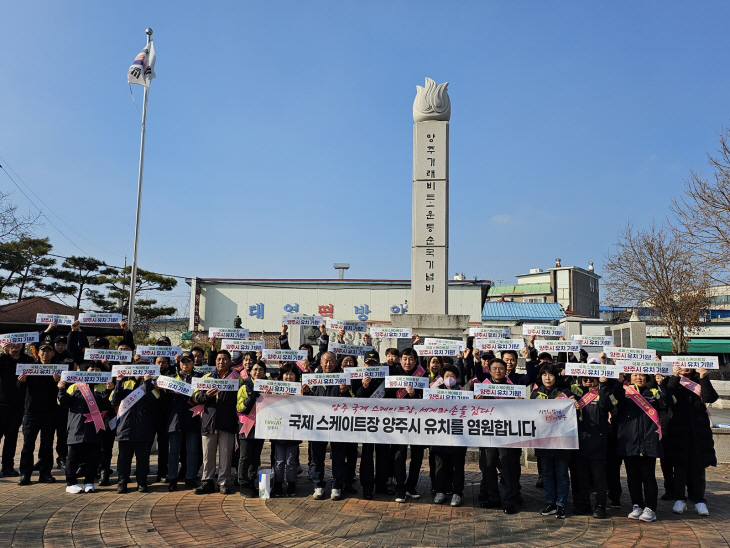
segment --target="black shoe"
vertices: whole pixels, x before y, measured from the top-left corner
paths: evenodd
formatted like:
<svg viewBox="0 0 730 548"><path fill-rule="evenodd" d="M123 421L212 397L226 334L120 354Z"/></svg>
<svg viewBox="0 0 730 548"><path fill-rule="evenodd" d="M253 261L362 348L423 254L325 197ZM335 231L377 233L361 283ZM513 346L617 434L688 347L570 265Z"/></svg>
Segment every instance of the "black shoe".
<svg viewBox="0 0 730 548"><path fill-rule="evenodd" d="M138 485L137 490L138 492L143 493L147 493L148 491L148 486L146 485Z"/></svg>
<svg viewBox="0 0 730 548"><path fill-rule="evenodd" d="M56 460L56 465L57 469L65 469L66 463L66 459L61 457L58 457Z"/></svg>
<svg viewBox="0 0 730 548"><path fill-rule="evenodd" d="M609 505L611 507L609 508L619 509L621 508L621 504L620 501L611 501Z"/></svg>
<svg viewBox="0 0 730 548"><path fill-rule="evenodd" d="M664 491L666 492L661 496L661 500L666 501L674 501L676 500L675 497L673 493L668 492Z"/></svg>
<svg viewBox="0 0 730 548"><path fill-rule="evenodd" d="M487 500L479 503L480 508L492 509L501 508L502 504L501 500Z"/></svg>
<svg viewBox="0 0 730 548"><path fill-rule="evenodd" d="M478 501L481 502L487 501L489 498L488 493L484 492L479 492L478 497Z"/></svg>
<svg viewBox="0 0 730 548"><path fill-rule="evenodd" d="M291 482L287 484L287 488L286 495L287 497L291 497L295 495L296 491L296 483L292 482Z"/></svg>
<svg viewBox="0 0 730 548"><path fill-rule="evenodd" d="M100 478L98 484L100 486L109 486L110 484L110 475L108 470L102 470L100 476Z"/></svg>
<svg viewBox="0 0 730 548"><path fill-rule="evenodd" d="M566 518L566 514L565 507L561 506L557 506L556 517L558 519L564 519Z"/></svg>
<svg viewBox="0 0 730 548"><path fill-rule="evenodd" d="M186 487L188 487L194 489L200 486L199 482L195 479L186 479L184 480Z"/></svg>
<svg viewBox="0 0 730 548"><path fill-rule="evenodd" d="M516 514L518 511L516 507L511 505L509 505L504 507L504 514Z"/></svg>
<svg viewBox="0 0 730 548"><path fill-rule="evenodd" d="M391 496L395 494L395 491L387 487L383 488L377 488L375 489L375 493L384 495Z"/></svg>
<svg viewBox="0 0 730 548"><path fill-rule="evenodd" d="M196 495L201 495L213 493L216 491L216 486L214 480L207 480L193 490Z"/></svg>
<svg viewBox="0 0 730 548"><path fill-rule="evenodd" d="M373 493L364 491L363 494L362 498L365 500L372 500L373 498Z"/></svg>
<svg viewBox="0 0 730 548"><path fill-rule="evenodd" d="M39 471L41 467L41 461L39 460L35 462L33 467L33 471Z"/></svg>
<svg viewBox="0 0 730 548"><path fill-rule="evenodd" d="M31 481L29 477L25 476L21 476L17 483L19 484L17 485L23 486L30 485L31 483Z"/></svg>
<svg viewBox="0 0 730 548"><path fill-rule="evenodd" d="M224 495L230 495L234 494L234 490L232 486L222 485L219 490L220 493Z"/></svg>
<svg viewBox="0 0 730 548"><path fill-rule="evenodd" d="M273 493L272 492L274 498L280 498L284 497L284 495L283 482L275 482L274 486Z"/></svg>
<svg viewBox="0 0 730 548"><path fill-rule="evenodd" d="M599 505L597 505L593 513L593 517L596 519L605 519L608 517L605 506Z"/></svg>
<svg viewBox="0 0 730 548"><path fill-rule="evenodd" d="M177 485L178 481L176 478L174 479L169 480L168 491L170 492L177 491Z"/></svg>
<svg viewBox="0 0 730 548"><path fill-rule="evenodd" d="M557 513L557 509L558 509L557 505L553 503L546 505L546 507L539 513L544 516L553 515Z"/></svg>
<svg viewBox="0 0 730 548"><path fill-rule="evenodd" d="M517 497L517 504L520 505L524 505L524 499L521 493L519 493Z"/></svg>
<svg viewBox="0 0 730 548"><path fill-rule="evenodd" d="M590 506L589 506L582 504L578 504L574 506L573 510L573 514L578 515L588 515L592 513L591 510Z"/></svg>
<svg viewBox="0 0 730 548"><path fill-rule="evenodd" d="M8 468L10 469L4 469L0 470L0 477L19 477L20 473L16 470L12 468Z"/></svg>
<svg viewBox="0 0 730 548"><path fill-rule="evenodd" d="M353 483L349 483L344 486L344 491L347 493L351 494L355 494L359 491L351 484Z"/></svg>
<svg viewBox="0 0 730 548"><path fill-rule="evenodd" d="M128 492L127 484L123 482L120 482L117 487L117 493L120 494L124 494Z"/></svg>
<svg viewBox="0 0 730 548"><path fill-rule="evenodd" d="M55 483L56 481L55 477L54 477L50 475L44 475L39 478L39 483Z"/></svg>

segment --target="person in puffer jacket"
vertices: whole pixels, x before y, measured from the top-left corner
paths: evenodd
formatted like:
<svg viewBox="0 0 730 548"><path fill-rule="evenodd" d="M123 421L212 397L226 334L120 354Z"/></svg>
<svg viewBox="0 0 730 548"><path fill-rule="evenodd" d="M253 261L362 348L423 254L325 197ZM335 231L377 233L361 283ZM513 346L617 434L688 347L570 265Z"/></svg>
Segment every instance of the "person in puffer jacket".
<svg viewBox="0 0 730 548"><path fill-rule="evenodd" d="M238 478L240 486L240 494L245 497L258 498L258 469L261 465L261 454L265 440L256 437L256 429L254 425L247 433L244 428L239 431L239 439L240 457L238 465ZM237 395L237 413L248 416L254 409L257 400L260 394L254 390L254 379L266 379L267 372L265 363L261 361L256 361L250 370L250 377L243 381Z"/></svg>

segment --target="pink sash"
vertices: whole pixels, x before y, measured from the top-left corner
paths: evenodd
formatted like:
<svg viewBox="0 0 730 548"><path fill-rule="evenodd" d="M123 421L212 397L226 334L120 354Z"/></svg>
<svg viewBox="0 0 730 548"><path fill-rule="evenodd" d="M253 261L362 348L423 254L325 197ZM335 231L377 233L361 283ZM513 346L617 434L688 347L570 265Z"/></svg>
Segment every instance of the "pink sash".
<svg viewBox="0 0 730 548"><path fill-rule="evenodd" d="M80 391L88 407L90 412L84 415L86 419L85 423L93 422L97 433L101 430L105 430L106 428L103 418L106 414L106 411L100 412L92 390L88 386L86 383L76 383L76 385Z"/></svg>
<svg viewBox="0 0 730 548"><path fill-rule="evenodd" d="M256 404L253 408L248 415L242 413L238 413L238 418L241 425L240 429L239 434L243 434L247 437L252 429L255 425L256 421ZM259 396L256 401L262 401L262 396Z"/></svg>
<svg viewBox="0 0 730 548"><path fill-rule="evenodd" d="M658 429L657 432L661 441L662 437L662 432L658 412L653 407L639 392L633 385L627 385L625 388L625 393L637 406L641 408L650 419L654 422Z"/></svg>
<svg viewBox="0 0 730 548"><path fill-rule="evenodd" d="M441 376L440 375L436 377L430 385L431 388L435 387L433 386L438 386L443 380Z"/></svg>
<svg viewBox="0 0 730 548"><path fill-rule="evenodd" d="M588 391L578 402L578 408L581 409L583 408L599 397L598 389L593 388Z"/></svg>
<svg viewBox="0 0 730 548"><path fill-rule="evenodd" d="M688 378L681 375L679 380L680 384L694 393L701 398L702 396L701 386Z"/></svg>
<svg viewBox="0 0 730 548"><path fill-rule="evenodd" d="M421 377L427 372L419 365L417 369L415 370L411 376L417 377ZM404 398L407 394L407 390L404 388L402 388L398 390L397 395L398 398Z"/></svg>

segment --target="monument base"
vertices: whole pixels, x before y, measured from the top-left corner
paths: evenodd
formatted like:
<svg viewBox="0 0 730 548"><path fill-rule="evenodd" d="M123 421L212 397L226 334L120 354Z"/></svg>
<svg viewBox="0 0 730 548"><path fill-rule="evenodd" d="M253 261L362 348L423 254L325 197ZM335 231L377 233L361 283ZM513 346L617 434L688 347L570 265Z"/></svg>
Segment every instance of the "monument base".
<svg viewBox="0 0 730 548"><path fill-rule="evenodd" d="M411 327L414 333L420 336L422 345L424 337L451 338L463 340L468 331L470 315L430 314L408 314L391 314L391 323L393 327ZM379 349L383 362L385 349L392 347L402 350L411 346L411 341L406 339L381 339Z"/></svg>

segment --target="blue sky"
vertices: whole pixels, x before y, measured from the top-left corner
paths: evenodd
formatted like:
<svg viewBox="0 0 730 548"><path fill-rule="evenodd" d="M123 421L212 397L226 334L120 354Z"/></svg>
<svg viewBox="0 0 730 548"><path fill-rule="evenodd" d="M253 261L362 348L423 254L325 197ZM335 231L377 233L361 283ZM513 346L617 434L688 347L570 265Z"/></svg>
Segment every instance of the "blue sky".
<svg viewBox="0 0 730 548"><path fill-rule="evenodd" d="M620 227L629 218L639 227L666 216L671 194L679 193L692 168L706 168L706 153L716 149L716 131L729 122L730 51L726 46L728 3L634 2L130 2L6 2L0 24L0 45L6 54L6 70L0 90L0 157L57 215L31 197L68 239L47 222L38 235L49 235L60 255L90 254L117 266L132 256L140 123L126 80L126 70L145 43L144 27L154 28L157 76L150 93L139 263L142 268L183 276L259 278L334 278L333 262L350 262L349 278L410 278L412 101L425 76L448 83L452 103L450 177L450 271L511 284L515 274L552 266L555 258L584 267L594 260L598 274ZM24 211L33 207L2 172L0 185ZM141 111L141 87L133 87Z"/></svg>

